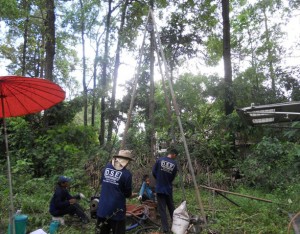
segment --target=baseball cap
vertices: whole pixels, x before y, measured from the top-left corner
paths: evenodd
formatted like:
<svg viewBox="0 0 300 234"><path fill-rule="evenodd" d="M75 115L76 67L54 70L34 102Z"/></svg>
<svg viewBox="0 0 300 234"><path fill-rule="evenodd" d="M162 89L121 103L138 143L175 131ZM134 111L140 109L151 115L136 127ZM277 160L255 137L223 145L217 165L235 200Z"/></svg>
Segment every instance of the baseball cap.
<svg viewBox="0 0 300 234"><path fill-rule="evenodd" d="M71 179L65 176L59 176L58 181L59 183L70 182L71 180Z"/></svg>

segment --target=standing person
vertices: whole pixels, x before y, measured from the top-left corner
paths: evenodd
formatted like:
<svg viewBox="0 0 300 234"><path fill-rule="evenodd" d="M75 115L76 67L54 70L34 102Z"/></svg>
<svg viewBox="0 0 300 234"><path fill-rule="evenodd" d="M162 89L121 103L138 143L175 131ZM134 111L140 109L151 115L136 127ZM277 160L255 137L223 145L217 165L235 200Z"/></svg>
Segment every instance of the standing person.
<svg viewBox="0 0 300 234"><path fill-rule="evenodd" d="M112 161L107 164L103 171L101 181L101 190L99 202L97 210L97 234L109 234L111 229L113 234L124 234L126 227L125 223L126 207L126 198L130 198L132 195L132 175L130 171L125 167L128 165L129 161L133 160L132 157L131 151L127 150L120 150L117 155L113 156Z"/></svg>
<svg viewBox="0 0 300 234"><path fill-rule="evenodd" d="M84 195L77 195L73 196L69 193L68 189L71 179L65 176L60 176L58 180L57 185L55 189L55 191L50 202L50 206L49 211L52 216L57 217L63 216L67 214L72 215L76 214L80 219L85 224L89 222L89 220L84 211L77 203L77 199L78 200Z"/></svg>
<svg viewBox="0 0 300 234"><path fill-rule="evenodd" d="M154 201L155 199L155 197L151 187L150 186L150 179L149 175L144 175L143 178L143 182L141 187L140 190L138 198L141 201L151 200Z"/></svg>
<svg viewBox="0 0 300 234"><path fill-rule="evenodd" d="M156 194L158 206L158 210L160 214L163 231L164 233L168 233L170 229L168 223L166 208L167 206L171 220L175 209L173 199L173 189L172 183L176 175L177 171L177 164L174 160L178 154L178 151L175 149L171 149L166 157L162 157L158 159L153 167L152 172L153 175L156 180Z"/></svg>

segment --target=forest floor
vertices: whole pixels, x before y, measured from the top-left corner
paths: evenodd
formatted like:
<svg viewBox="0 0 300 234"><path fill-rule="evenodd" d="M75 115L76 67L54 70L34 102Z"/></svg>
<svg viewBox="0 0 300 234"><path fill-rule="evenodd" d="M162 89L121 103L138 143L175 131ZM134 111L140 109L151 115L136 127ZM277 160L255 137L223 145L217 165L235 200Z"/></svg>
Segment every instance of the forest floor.
<svg viewBox="0 0 300 234"><path fill-rule="evenodd" d="M206 190L201 189L201 198L208 224L205 231L201 233L256 234L273 234L288 233L290 220L288 213L294 214L300 211L300 201L299 192L295 189L299 186L296 186L288 191L289 196L284 192L276 192L276 194L268 193L268 194L256 189L242 187L236 188L234 192L263 199L271 200L272 203L262 201L228 194L223 194L232 201L230 201L219 195ZM27 214L29 218L27 228L28 233L38 229L42 229L46 232L49 232L49 226L51 221L51 217L48 212L48 204L52 194L44 195L36 191L38 193L19 197L19 203L22 203L22 209L23 213ZM90 223L86 225L82 225L78 222L74 222L70 225L60 226L58 234L78 234L82 233L89 234L95 233L95 220L92 219ZM195 190L191 187L185 189L188 213L200 216L200 209L198 208ZM179 188L174 188L174 197L175 205L179 206L183 199L183 191ZM0 230L7 229L7 220L2 219ZM81 205L85 208L89 215L89 202L85 202L81 201ZM138 200L135 198L128 201L132 204L139 204ZM135 233L136 229L127 233ZM294 228L290 227L292 233ZM5 217L4 212L1 217ZM6 232L0 232L1 234Z"/></svg>

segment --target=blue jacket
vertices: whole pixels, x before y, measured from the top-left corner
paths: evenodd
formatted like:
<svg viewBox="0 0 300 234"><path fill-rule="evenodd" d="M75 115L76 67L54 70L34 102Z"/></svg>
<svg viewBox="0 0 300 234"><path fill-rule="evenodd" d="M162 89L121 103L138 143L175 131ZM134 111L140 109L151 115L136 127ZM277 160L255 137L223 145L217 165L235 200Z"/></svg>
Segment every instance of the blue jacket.
<svg viewBox="0 0 300 234"><path fill-rule="evenodd" d="M77 196L71 196L67 189L59 186L57 186L55 190L54 194L50 202L50 206L49 210L50 214L54 216L58 214L56 213L61 210L63 210L69 207L70 205L69 200L73 198L79 199L78 198Z"/></svg>
<svg viewBox="0 0 300 234"><path fill-rule="evenodd" d="M172 195L172 183L176 175L178 169L177 168L177 163L172 159L168 157L163 157L158 159L153 167L152 172L153 175L156 180L156 192L159 193L168 195Z"/></svg>
<svg viewBox="0 0 300 234"><path fill-rule="evenodd" d="M132 194L132 176L130 172L125 167L121 170L117 170L113 167L111 163L108 163L103 171L101 181L102 184L98 208L97 209L97 216L100 218L105 218L110 217L113 213L118 212L109 219L113 220L124 220L126 213L126 198L129 198Z"/></svg>
<svg viewBox="0 0 300 234"><path fill-rule="evenodd" d="M140 196L143 196L144 192L146 196L150 199L154 200L154 195L151 188L150 187L146 182L143 182L139 193Z"/></svg>

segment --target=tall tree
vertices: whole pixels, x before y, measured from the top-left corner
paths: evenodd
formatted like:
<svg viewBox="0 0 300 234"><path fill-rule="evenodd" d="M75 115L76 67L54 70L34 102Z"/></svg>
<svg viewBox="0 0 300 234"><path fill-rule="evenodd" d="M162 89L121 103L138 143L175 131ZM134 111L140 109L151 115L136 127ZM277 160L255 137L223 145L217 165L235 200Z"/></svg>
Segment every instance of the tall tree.
<svg viewBox="0 0 300 234"><path fill-rule="evenodd" d="M118 32L118 38L116 51L115 56L115 60L114 65L112 91L110 106L110 111L108 127L107 142L110 143L112 139L112 133L115 119L118 114L118 112L115 108L116 104L116 91L118 78L118 74L120 63L120 55L123 44L124 45L123 40L124 42L124 28L127 10L129 2L129 0L125 0L125 1L122 6L121 14L120 25Z"/></svg>
<svg viewBox="0 0 300 234"><path fill-rule="evenodd" d="M271 79L272 86L271 86L274 93L275 93L276 89L275 84L275 76L273 62L273 58L272 47L270 37L269 27L268 23L268 19L265 6L263 6L263 10L262 8L264 18L265 34L267 50L267 59L269 66L268 65L269 71L269 75Z"/></svg>
<svg viewBox="0 0 300 234"><path fill-rule="evenodd" d="M97 86L98 70L98 66L100 58L100 51L99 46L100 48L101 35L98 34L100 33L96 33L95 37L95 56L93 62L93 89L92 94L91 113L91 125L94 126L95 126L95 120L96 108L96 104L98 99L97 90Z"/></svg>
<svg viewBox="0 0 300 234"><path fill-rule="evenodd" d="M80 42L81 49L82 53L81 52L82 82L82 86L83 90L82 94L83 100L83 120L85 127L88 123L88 102L89 94L88 96L89 83L88 79L89 63L89 57L92 53L86 55L86 48L93 47L95 42L95 57L93 67L93 78L92 109L91 124L94 125L95 115L95 108L97 88L97 66L99 62L99 52L100 42L101 37L98 31L102 30L99 20L98 21L100 8L99 1L93 0L80 0L76 1L73 1L66 6L62 9L63 15L63 25L71 26L70 30L70 34L72 33L76 42ZM87 45L87 39L91 39L90 45Z"/></svg>
<svg viewBox="0 0 300 234"><path fill-rule="evenodd" d="M276 71L280 65L280 63L284 57L283 41L285 36L282 30L282 27L287 21L290 10L286 8L281 0L261 0L254 3L247 3L243 2L243 5L238 5L234 6L233 23L232 27L234 31L232 35L233 41L233 58L234 70L237 71L237 76L241 75L252 84L252 102L257 103L261 103L261 91L265 90L265 86L270 86L273 91L271 94L274 103L278 92L277 85L278 79L276 75ZM272 19L276 17L276 21Z"/></svg>
<svg viewBox="0 0 300 234"><path fill-rule="evenodd" d="M55 46L55 7L54 0L47 0L46 3L46 9L47 15L46 13L45 28L45 33L46 37L45 48L46 53L45 62L45 78L51 81L54 81L53 73L54 67Z"/></svg>
<svg viewBox="0 0 300 234"><path fill-rule="evenodd" d="M84 5L82 0L80 0L80 22L81 36L82 54L82 68L83 66L82 75L83 94L84 116L84 126L87 126L87 122L88 122L87 118L88 104L88 98L86 76L86 62L85 43L85 27L86 29L85 20L86 20L85 16L85 12Z"/></svg>
<svg viewBox="0 0 300 234"><path fill-rule="evenodd" d="M234 109L234 100L232 86L232 74L231 55L230 34L230 29L229 8L230 10L229 0L222 0L222 7L223 29L223 52L224 70L225 92L225 114L228 115L232 113Z"/></svg>
<svg viewBox="0 0 300 234"><path fill-rule="evenodd" d="M45 54L46 52L45 59L45 78L51 81L54 81L53 71L54 71L55 46L56 41L55 40L55 7L54 0L46 0L46 10L45 31ZM48 113L50 113L49 110L45 110L44 121L44 125L48 127L50 119Z"/></svg>
<svg viewBox="0 0 300 234"><path fill-rule="evenodd" d="M104 146L105 144L105 131L106 127L105 123L106 117L106 106L107 86L108 77L107 71L109 60L109 45L111 29L111 22L112 14L114 10L112 7L112 0L108 0L108 9L106 17L105 28L104 52L102 61L101 66L102 70L101 77L101 109L100 126L100 130L98 139L99 139L100 146Z"/></svg>
<svg viewBox="0 0 300 234"><path fill-rule="evenodd" d="M266 68L266 77L271 80L271 87L273 91L274 98L276 94L276 81L277 79L275 73L276 68L281 60L280 58L283 51L283 49L278 40L282 40L283 34L280 27L288 11L283 5L281 0L259 0L256 4L257 13L261 20L264 28L264 30L261 36L261 39L263 43L259 50L261 54L265 53L265 61L267 62L261 64L264 64ZM277 14L279 9L281 19L274 23L270 20L273 14Z"/></svg>
<svg viewBox="0 0 300 234"><path fill-rule="evenodd" d="M23 5L24 8L26 13L26 17L24 25L23 43L23 48L22 65L22 76L25 76L26 74L26 55L27 49L28 35L29 19L30 9L30 5L29 1L25 0L24 0Z"/></svg>
<svg viewBox="0 0 300 234"><path fill-rule="evenodd" d="M153 15L151 14L150 13L150 18L148 22L148 30L150 34L150 55L149 53L150 59L150 84L149 105L149 123L148 128L149 130L148 135L150 139L150 154L154 159L155 157L155 134L154 127L155 129L154 122L154 111L155 105L154 94L155 90L154 83L154 67L155 57L154 59L155 43L154 24L154 20L151 16ZM154 1L150 0L150 8L153 12L154 6Z"/></svg>

